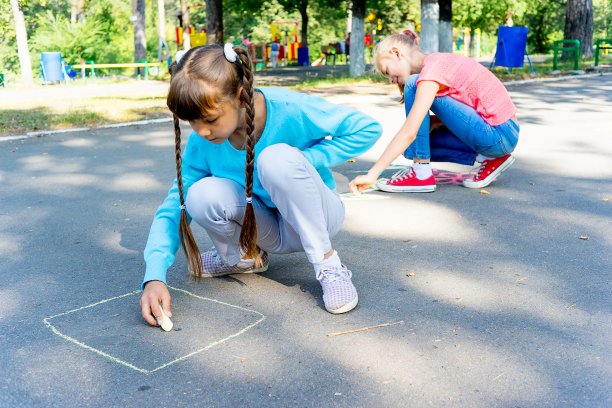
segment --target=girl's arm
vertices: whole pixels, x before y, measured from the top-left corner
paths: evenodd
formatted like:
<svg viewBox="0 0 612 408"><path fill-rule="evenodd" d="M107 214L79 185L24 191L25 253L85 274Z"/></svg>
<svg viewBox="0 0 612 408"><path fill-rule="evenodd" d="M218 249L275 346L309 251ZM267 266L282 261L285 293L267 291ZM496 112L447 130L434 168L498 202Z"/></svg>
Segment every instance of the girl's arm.
<svg viewBox="0 0 612 408"><path fill-rule="evenodd" d="M349 185L350 191L354 193L365 189L376 182L377 179L384 170L401 154L406 150L415 139L417 132L429 110L440 87L439 84L433 81L422 81L418 84L414 103L404 123L392 140L376 163L372 167L367 174L356 177Z"/></svg>
<svg viewBox="0 0 612 408"><path fill-rule="evenodd" d="M156 280L166 283L166 271L174 262L176 253L180 246L179 232L180 204L177 182L175 179L173 185L170 189L166 198L157 211L150 229L148 240L144 252L144 257L146 264L146 269L142 287L149 281ZM206 148L204 139L192 131L182 155L182 175L184 194L185 198L189 188L193 183L211 174L205 166L201 150Z"/></svg>
<svg viewBox="0 0 612 408"><path fill-rule="evenodd" d="M310 134L310 146L302 149L303 154L315 168L329 168L362 154L371 148L382 134L382 127L377 121L368 115L355 109L329 102L322 98L305 95L300 104L303 122Z"/></svg>

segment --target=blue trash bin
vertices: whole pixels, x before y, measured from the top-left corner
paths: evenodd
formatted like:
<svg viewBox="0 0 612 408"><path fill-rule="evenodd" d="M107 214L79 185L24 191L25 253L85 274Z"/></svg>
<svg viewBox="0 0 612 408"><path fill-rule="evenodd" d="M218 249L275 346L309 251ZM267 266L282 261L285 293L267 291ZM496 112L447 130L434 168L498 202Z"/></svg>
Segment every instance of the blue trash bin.
<svg viewBox="0 0 612 408"><path fill-rule="evenodd" d="M495 65L507 67L523 67L526 48L528 29L527 27L519 27L499 26L497 48L495 58Z"/></svg>
<svg viewBox="0 0 612 408"><path fill-rule="evenodd" d="M308 66L309 64L309 56L308 47L301 47L297 49L298 53L297 64L299 66Z"/></svg>
<svg viewBox="0 0 612 408"><path fill-rule="evenodd" d="M41 52L41 58L39 72L42 70L42 77L45 82L56 82L65 80L65 73L62 59L61 52Z"/></svg>

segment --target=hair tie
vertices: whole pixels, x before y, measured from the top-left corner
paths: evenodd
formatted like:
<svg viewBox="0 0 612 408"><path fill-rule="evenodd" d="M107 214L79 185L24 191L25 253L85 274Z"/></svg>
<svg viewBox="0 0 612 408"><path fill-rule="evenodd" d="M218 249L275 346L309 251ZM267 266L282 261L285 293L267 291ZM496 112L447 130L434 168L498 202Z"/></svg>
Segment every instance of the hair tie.
<svg viewBox="0 0 612 408"><path fill-rule="evenodd" d="M224 53L225 57L228 61L232 63L236 62L238 55L234 49L232 44L228 42L224 46Z"/></svg>
<svg viewBox="0 0 612 408"><path fill-rule="evenodd" d="M250 203L252 203L252 197L246 197L246 200L247 204Z"/></svg>
<svg viewBox="0 0 612 408"><path fill-rule="evenodd" d="M178 207L182 210L185 210L186 208L187 207L183 204Z"/></svg>

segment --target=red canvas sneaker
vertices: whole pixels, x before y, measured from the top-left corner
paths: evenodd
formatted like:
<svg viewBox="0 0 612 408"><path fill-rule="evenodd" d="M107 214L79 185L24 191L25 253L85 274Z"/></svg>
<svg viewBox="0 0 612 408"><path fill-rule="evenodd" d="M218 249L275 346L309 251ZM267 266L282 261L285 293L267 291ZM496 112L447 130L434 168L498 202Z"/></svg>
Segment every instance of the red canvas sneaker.
<svg viewBox="0 0 612 408"><path fill-rule="evenodd" d="M432 192L436 190L436 183L433 174L428 178L424 180L421 180L416 177L414 170L411 168L401 176L392 178L389 180L381 180L376 183L377 188L383 191L390 192Z"/></svg>
<svg viewBox="0 0 612 408"><path fill-rule="evenodd" d="M470 179L463 180L463 186L470 188L482 188L488 186L499 175L513 164L515 160L515 158L509 154L505 156L483 161L479 169L477 175Z"/></svg>

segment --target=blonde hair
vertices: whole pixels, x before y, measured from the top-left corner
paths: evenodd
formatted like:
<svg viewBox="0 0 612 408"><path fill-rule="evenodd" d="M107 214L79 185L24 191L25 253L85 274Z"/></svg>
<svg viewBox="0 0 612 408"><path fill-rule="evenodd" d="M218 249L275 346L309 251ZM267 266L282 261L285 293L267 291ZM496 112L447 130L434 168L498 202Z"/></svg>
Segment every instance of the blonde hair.
<svg viewBox="0 0 612 408"><path fill-rule="evenodd" d="M179 233L182 246L188 261L189 270L197 278L202 277L202 266L201 255L190 228L185 208L183 183L181 173L181 132L178 119L187 121L205 118L208 112L217 108L222 102L239 103L243 102L246 112L246 134L245 197L252 197L254 164L255 128L255 118L252 64L246 50L239 46L233 47L239 58L234 62L228 61L221 46L217 45L206 45L190 49L183 57L178 64L174 63L171 67L171 83L167 98L167 105L174 115L175 153L177 180L181 210ZM247 257L254 259L257 265L261 265L262 261L256 244L257 236L255 217L252 204L249 199L246 206L240 237L240 246Z"/></svg>
<svg viewBox="0 0 612 408"><path fill-rule="evenodd" d="M412 35L408 35L403 33L398 34L394 34L387 37L374 46L373 55L374 66L377 72L381 73L379 63L380 59L390 57L392 54L392 48L401 48L407 51L408 54L412 54L416 51L421 52L418 46L418 43L416 38L416 34ZM400 103L404 103L404 88L402 84L397 84L401 95Z"/></svg>

